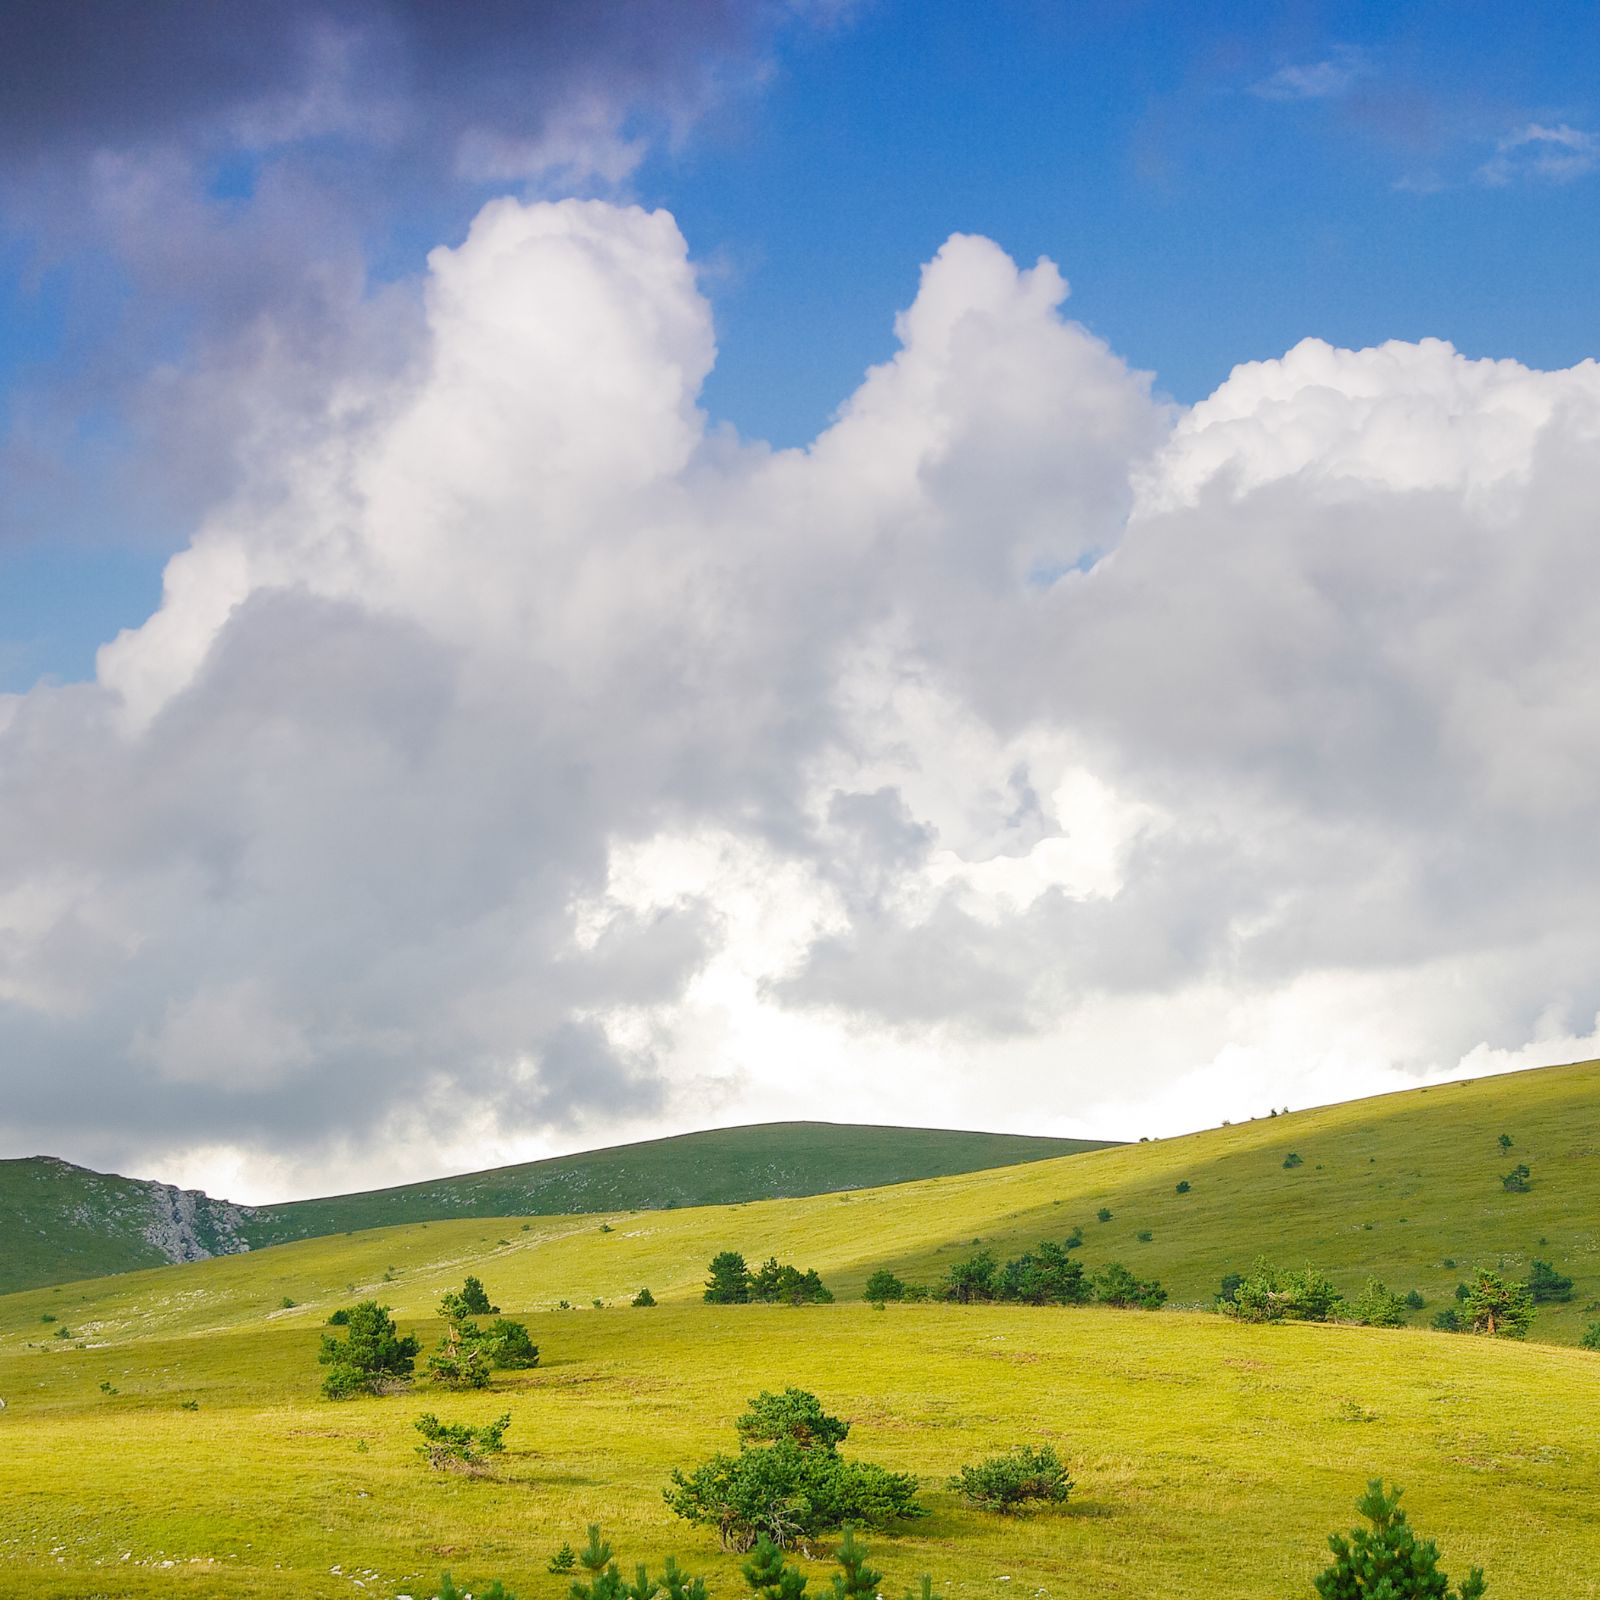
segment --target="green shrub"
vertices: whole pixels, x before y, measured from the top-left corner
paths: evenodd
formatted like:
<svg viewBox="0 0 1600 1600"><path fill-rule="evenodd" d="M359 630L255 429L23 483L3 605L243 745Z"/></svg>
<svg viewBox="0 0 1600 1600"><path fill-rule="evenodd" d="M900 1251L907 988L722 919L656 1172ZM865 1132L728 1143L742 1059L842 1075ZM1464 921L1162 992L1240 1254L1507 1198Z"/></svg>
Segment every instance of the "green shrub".
<svg viewBox="0 0 1600 1600"><path fill-rule="evenodd" d="M1524 1338L1535 1315L1532 1298L1526 1286L1514 1283L1507 1284L1494 1272L1479 1267L1465 1303L1463 1319L1473 1332L1493 1337Z"/></svg>
<svg viewBox="0 0 1600 1600"><path fill-rule="evenodd" d="M449 1322L440 1343L428 1357L427 1366L430 1377L450 1389L480 1389L488 1387L491 1381L490 1356L482 1330L471 1320Z"/></svg>
<svg viewBox="0 0 1600 1600"><path fill-rule="evenodd" d="M1404 1324L1405 1301L1374 1277L1369 1277L1360 1292L1350 1304L1350 1313L1356 1322L1373 1327L1398 1327Z"/></svg>
<svg viewBox="0 0 1600 1600"><path fill-rule="evenodd" d="M1413 1288L1407 1292L1404 1298L1404 1303L1410 1310L1419 1310L1424 1309L1426 1302L1424 1297L1419 1290Z"/></svg>
<svg viewBox="0 0 1600 1600"><path fill-rule="evenodd" d="M749 1552L764 1535L780 1548L850 1525L872 1527L925 1514L915 1497L918 1479L874 1464L841 1458L836 1447L848 1431L847 1425L827 1415L816 1397L796 1388L777 1396L767 1393L754 1397L740 1423L741 1447L738 1455L718 1454L691 1471L675 1470L663 1495L670 1509L693 1524L714 1527L724 1549ZM770 1444L752 1444L752 1439L772 1439Z"/></svg>
<svg viewBox="0 0 1600 1600"><path fill-rule="evenodd" d="M1107 1223L1113 1219L1113 1212L1108 1208L1103 1206L1098 1209L1096 1214L1098 1222Z"/></svg>
<svg viewBox="0 0 1600 1600"><path fill-rule="evenodd" d="M1459 1311L1453 1307L1437 1310L1430 1323L1435 1330L1454 1333L1463 1331L1463 1323Z"/></svg>
<svg viewBox="0 0 1600 1600"><path fill-rule="evenodd" d="M1018 1511L1026 1502L1064 1503L1073 1485L1067 1471L1051 1445L1038 1447L1018 1446L1004 1454L992 1456L978 1463L965 1465L947 1484L972 1503L986 1509L1007 1513Z"/></svg>
<svg viewBox="0 0 1600 1600"><path fill-rule="evenodd" d="M500 1369L531 1369L539 1364L539 1350L531 1341L529 1331L525 1324L502 1316L495 1319L482 1336L493 1366Z"/></svg>
<svg viewBox="0 0 1600 1600"><path fill-rule="evenodd" d="M1181 1195L1191 1192L1191 1183L1187 1180L1180 1180L1175 1187L1175 1192Z"/></svg>
<svg viewBox="0 0 1600 1600"><path fill-rule="evenodd" d="M485 1584L480 1584L469 1590L463 1590L457 1587L448 1571L442 1574L436 1600L517 1600L515 1593L507 1589L499 1579L490 1580Z"/></svg>
<svg viewBox="0 0 1600 1600"><path fill-rule="evenodd" d="M327 1319L327 1325L332 1326L347 1326L350 1320L350 1310L346 1308L339 1308L332 1312Z"/></svg>
<svg viewBox="0 0 1600 1600"><path fill-rule="evenodd" d="M942 1287L942 1298L963 1304L993 1300L995 1296L995 1279L999 1265L988 1251L981 1251L973 1256L955 1263L947 1270Z"/></svg>
<svg viewBox="0 0 1600 1600"><path fill-rule="evenodd" d="M927 1302L935 1298L935 1290L927 1284L916 1284L912 1283L905 1286L904 1300L909 1303L918 1303Z"/></svg>
<svg viewBox="0 0 1600 1600"><path fill-rule="evenodd" d="M323 1382L323 1393L330 1399L343 1399L362 1392L378 1393L410 1381L421 1342L413 1335L399 1336L388 1307L370 1299L349 1309L346 1323L347 1335L343 1341L324 1334L318 1361L330 1369Z"/></svg>
<svg viewBox="0 0 1600 1600"><path fill-rule="evenodd" d="M1502 1132L1498 1137L1498 1142L1499 1146L1502 1151L1509 1151L1513 1146L1513 1141L1510 1135Z"/></svg>
<svg viewBox="0 0 1600 1600"><path fill-rule="evenodd" d="M472 1317L496 1315L500 1308L491 1304L482 1284L476 1277L468 1276L461 1291L446 1292L442 1298L439 1307L440 1314L449 1321L460 1323Z"/></svg>
<svg viewBox="0 0 1600 1600"><path fill-rule="evenodd" d="M1085 1303L1092 1298L1082 1264L1069 1255L1069 1246L1043 1240L1036 1249L1007 1263L992 1280L992 1298L1003 1301L1039 1305L1051 1304L1060 1305Z"/></svg>
<svg viewBox="0 0 1600 1600"><path fill-rule="evenodd" d="M1261 1258L1237 1286L1232 1301L1219 1300L1217 1309L1242 1321L1260 1323L1284 1320L1328 1321L1340 1305L1340 1296L1329 1280L1309 1265L1299 1270L1282 1270Z"/></svg>
<svg viewBox="0 0 1600 1600"><path fill-rule="evenodd" d="M1600 1351L1600 1322L1594 1322L1589 1324L1588 1328L1579 1341L1582 1348L1593 1351Z"/></svg>
<svg viewBox="0 0 1600 1600"><path fill-rule="evenodd" d="M572 1571L576 1564L576 1554L569 1541L564 1543L553 1553L547 1565L547 1571L554 1575L561 1575Z"/></svg>
<svg viewBox="0 0 1600 1600"><path fill-rule="evenodd" d="M1451 1591L1447 1576L1438 1570L1439 1553L1432 1541L1419 1541L1398 1506L1401 1490L1386 1494L1381 1480L1374 1480L1356 1503L1358 1510L1373 1526L1353 1529L1348 1537L1334 1533L1328 1540L1335 1561L1313 1580L1319 1600L1479 1600L1486 1590L1481 1571L1474 1568L1456 1591Z"/></svg>
<svg viewBox="0 0 1600 1600"><path fill-rule="evenodd" d="M1153 1232L1150 1230L1140 1230L1136 1236L1138 1242L1147 1243L1153 1241Z"/></svg>
<svg viewBox="0 0 1600 1600"><path fill-rule="evenodd" d="M1290 1152L1284 1159L1281 1166L1286 1170L1292 1169L1303 1165L1303 1158L1297 1153Z"/></svg>
<svg viewBox="0 0 1600 1600"><path fill-rule="evenodd" d="M1227 1274L1222 1278L1216 1300L1220 1303L1226 1303L1231 1304L1236 1298L1237 1292L1244 1280L1243 1274L1232 1272Z"/></svg>
<svg viewBox="0 0 1600 1600"><path fill-rule="evenodd" d="M749 1400L747 1410L736 1420L735 1428L742 1447L790 1440L802 1449L818 1448L834 1452L849 1434L850 1424L825 1412L816 1395L791 1385L780 1394L764 1391Z"/></svg>
<svg viewBox="0 0 1600 1600"><path fill-rule="evenodd" d="M477 1426L443 1423L432 1413L425 1413L414 1422L415 1429L423 1435L424 1443L416 1448L436 1470L480 1471L487 1458L503 1451L503 1436L510 1423L509 1412L490 1423Z"/></svg>
<svg viewBox="0 0 1600 1600"><path fill-rule="evenodd" d="M284 1294L279 1303L279 1309L290 1309L295 1307L298 1303L290 1296Z"/></svg>
<svg viewBox="0 0 1600 1600"><path fill-rule="evenodd" d="M1531 1191L1531 1172L1525 1163L1518 1163L1511 1172L1503 1175L1501 1180L1503 1189L1507 1192L1522 1193Z"/></svg>
<svg viewBox="0 0 1600 1600"><path fill-rule="evenodd" d="M1573 1279L1560 1273L1547 1261L1535 1259L1532 1263L1527 1286L1531 1299L1536 1303L1564 1303L1573 1299Z"/></svg>
<svg viewBox="0 0 1600 1600"><path fill-rule="evenodd" d="M1167 1299L1167 1292L1156 1280L1142 1281L1121 1263L1112 1262L1102 1269L1093 1280L1094 1296L1101 1303L1118 1307L1156 1310Z"/></svg>
<svg viewBox="0 0 1600 1600"><path fill-rule="evenodd" d="M729 1250L718 1253L709 1264L710 1277L705 1285L704 1298L707 1302L724 1304L747 1303L750 1298L750 1273L743 1254Z"/></svg>
<svg viewBox="0 0 1600 1600"><path fill-rule="evenodd" d="M642 1287L630 1304L635 1307L651 1307L656 1305L656 1301L648 1287Z"/></svg>
<svg viewBox="0 0 1600 1600"><path fill-rule="evenodd" d="M863 1296L867 1301L882 1304L892 1301L903 1301L906 1295L906 1285L893 1272L886 1269L878 1269L868 1278Z"/></svg>
<svg viewBox="0 0 1600 1600"><path fill-rule="evenodd" d="M770 1257L749 1276L749 1299L759 1303L798 1305L833 1302L833 1294L824 1286L815 1268L803 1272L792 1265L781 1263L774 1257Z"/></svg>

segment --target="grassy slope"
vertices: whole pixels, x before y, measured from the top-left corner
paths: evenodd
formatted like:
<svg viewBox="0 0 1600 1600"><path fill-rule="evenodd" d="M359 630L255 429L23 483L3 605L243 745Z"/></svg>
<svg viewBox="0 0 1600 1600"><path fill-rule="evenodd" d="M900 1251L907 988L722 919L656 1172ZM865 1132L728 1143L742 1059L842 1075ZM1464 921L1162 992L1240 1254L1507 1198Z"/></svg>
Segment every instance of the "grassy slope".
<svg viewBox="0 0 1600 1600"><path fill-rule="evenodd" d="M759 1198L803 1196L978 1170L1107 1147L1107 1142L962 1131L791 1121L720 1129L608 1148L406 1186L255 1209L245 1232L253 1245L450 1216L494 1216L597 1212L741 1202Z"/></svg>
<svg viewBox="0 0 1600 1600"><path fill-rule="evenodd" d="M1225 1265L1266 1249L1288 1261L1311 1255L1352 1287L1369 1268L1438 1301L1470 1262L1501 1257L1516 1271L1535 1242L1579 1280L1578 1303L1538 1323L1540 1337L1571 1339L1600 1287L1596 1250L1600 1066L1592 1064L1401 1095L1174 1140L880 1191L611 1218L449 1222L390 1229L0 1299L0 1419L9 1470L0 1475L0 1567L38 1595L423 1595L441 1565L466 1578L501 1571L523 1595L559 1600L566 1583L542 1573L547 1551L599 1517L630 1559L676 1548L715 1575L719 1597L740 1587L707 1537L671 1522L658 1497L668 1467L725 1445L742 1398L762 1386L805 1383L855 1420L853 1449L925 1475L933 1518L875 1546L892 1592L926 1566L955 1594L1270 1598L1307 1594L1328 1528L1349 1523L1348 1500L1379 1471L1406 1483L1413 1517L1440 1542L1452 1573L1482 1562L1498 1595L1600 1600L1600 1523L1589 1514L1600 1479L1600 1356L1543 1344L1516 1346L1409 1330L1236 1327L1210 1315L947 1307L708 1308L693 1301L708 1254L724 1245L800 1258L847 1291L883 1260L926 1275L977 1236L1003 1249L1085 1222L1090 1262L1118 1255L1163 1275L1182 1298L1199 1299ZM547 1365L468 1399L434 1392L335 1407L315 1399L318 1326L333 1305L375 1290L429 1337L437 1293L471 1269L535 1328ZM1019 1439L1054 1439L1075 1464L1075 1510L1015 1529L962 1507L937 1484L959 1461ZM425 1406L453 1418L513 1413L510 1450L492 1482L435 1477L412 1456L409 1422ZM617 1299L647 1281L665 1303L655 1310L549 1311L555 1300ZM1505 1196L1497 1176L1517 1156L1533 1167L1533 1193ZM71 1326L74 1340L47 1339L46 1306ZM1517 1141L1503 1160L1493 1139L1504 1128Z"/></svg>
<svg viewBox="0 0 1600 1600"><path fill-rule="evenodd" d="M719 1130L638 1143L388 1189L259 1208L237 1208L203 1199L197 1210L202 1246L217 1250L217 1217L253 1247L361 1228L444 1218L687 1206L895 1183L912 1178L976 1170L1104 1147L1104 1142L974 1132L792 1122ZM168 1260L145 1236L157 1185L92 1171L47 1157L0 1161L0 1292L153 1266Z"/></svg>

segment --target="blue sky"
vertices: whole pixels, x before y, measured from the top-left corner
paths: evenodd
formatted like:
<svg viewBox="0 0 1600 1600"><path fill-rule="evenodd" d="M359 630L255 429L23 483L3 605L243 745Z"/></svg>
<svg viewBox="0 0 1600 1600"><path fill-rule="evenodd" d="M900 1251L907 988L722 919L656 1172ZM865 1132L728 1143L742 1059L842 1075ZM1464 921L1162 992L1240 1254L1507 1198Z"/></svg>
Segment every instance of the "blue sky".
<svg viewBox="0 0 1600 1600"><path fill-rule="evenodd" d="M772 25L671 139L648 101L632 112L646 155L618 184L579 184L670 208L689 239L716 310L720 353L704 397L714 417L782 445L810 440L869 364L893 350L892 317L914 294L917 269L953 230L988 234L1020 261L1050 255L1074 286L1069 311L1183 403L1204 397L1238 361L1276 356L1309 334L1346 346L1439 335L1465 351L1558 368L1587 357L1600 344L1594 267L1600 222L1600 105L1591 68L1600 55L1600 12L1587 4L1181 5L920 4L868 0L835 17ZM13 171L0 262L0 413L12 427L0 561L0 686L88 676L97 644L153 609L165 556L186 543L206 496L165 483L159 452L124 429L123 401L152 367L185 361L190 315L178 294L140 320L140 284L123 273L114 242L53 224L45 177ZM377 278L414 278L430 245L454 239L495 184L450 182L431 172L390 188L389 205L360 221L370 269ZM340 162L338 138L261 149L213 138L204 147L211 204L246 203L259 170ZM29 434L19 458L19 423L48 413L50 445ZM104 351L127 342L122 368L102 383Z"/></svg>

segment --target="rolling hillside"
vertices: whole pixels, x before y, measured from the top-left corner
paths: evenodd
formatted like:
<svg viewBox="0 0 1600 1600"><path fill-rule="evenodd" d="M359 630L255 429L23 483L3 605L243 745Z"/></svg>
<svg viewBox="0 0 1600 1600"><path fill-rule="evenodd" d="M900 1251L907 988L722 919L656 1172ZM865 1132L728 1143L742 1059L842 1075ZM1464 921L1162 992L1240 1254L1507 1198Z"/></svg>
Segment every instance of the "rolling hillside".
<svg viewBox="0 0 1600 1600"><path fill-rule="evenodd" d="M890 1184L1107 1147L1104 1142L975 1132L806 1122L757 1125L670 1137L381 1190L261 1207L241 1206L194 1191L90 1171L47 1156L0 1162L0 1292L230 1253L293 1240L390 1224L447 1218L672 1208Z"/></svg>
<svg viewBox="0 0 1600 1600"><path fill-rule="evenodd" d="M1351 1500L1372 1475L1396 1478L1453 1576L1483 1564L1494 1596L1600 1600L1600 1526L1590 1513L1600 1474L1600 1356L1570 1347L1600 1298L1600 1063L1418 1091L1165 1141L867 1191L666 1211L412 1224L0 1298L0 1420L9 1472L0 1476L0 1570L31 1596L427 1596L446 1565L464 1580L503 1576L523 1599L560 1600L567 1582L544 1571L549 1551L599 1519L627 1562L678 1551L723 1600L741 1595L734 1560L665 1511L659 1492L670 1468L732 1445L731 1420L757 1388L804 1384L854 1423L848 1449L922 1476L930 1517L871 1543L891 1594L931 1570L947 1595L1046 1593L1053 1600L1308 1599L1328 1530L1351 1522ZM1473 1263L1550 1258L1578 1280L1573 1304L1545 1310L1525 1346L1411 1329L1240 1327L1207 1312L902 1305L879 1311L849 1298L879 1263L930 1279L978 1240L1001 1254L1077 1225L1091 1265L1117 1257L1164 1278L1178 1301L1204 1302L1220 1273L1258 1254L1319 1262L1351 1289L1371 1271L1440 1305ZM413 1394L334 1405L317 1398L316 1344L331 1308L376 1293L429 1343L438 1336L437 1297L470 1271L533 1330L544 1364L469 1397L418 1384ZM959 1463L1021 1440L1056 1443L1078 1483L1070 1509L1016 1525L966 1506L942 1485ZM725 1245L817 1266L842 1300L810 1308L705 1306L697 1297L707 1258ZM470 1421L511 1413L507 1453L481 1481L431 1474L416 1458L410 1422L422 1408ZM1531 1168L1530 1192L1506 1194L1498 1178L1518 1158ZM643 1311L625 1303L646 1282L663 1304Z"/></svg>

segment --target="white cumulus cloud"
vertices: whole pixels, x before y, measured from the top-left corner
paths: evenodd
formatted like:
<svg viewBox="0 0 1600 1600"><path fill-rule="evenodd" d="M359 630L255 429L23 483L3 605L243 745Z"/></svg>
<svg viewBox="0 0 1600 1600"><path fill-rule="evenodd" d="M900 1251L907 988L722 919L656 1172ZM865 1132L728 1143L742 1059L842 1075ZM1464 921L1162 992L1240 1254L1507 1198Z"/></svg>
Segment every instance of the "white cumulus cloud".
<svg viewBox="0 0 1600 1600"><path fill-rule="evenodd" d="M101 651L97 679L0 701L0 1047L11 1068L0 1124L6 1143L226 1185L242 1197L386 1180L710 1121L804 1114L1138 1135L1490 1065L1520 1065L1587 1035L1600 1004L1593 810L1600 783L1600 555L1593 535L1600 373L1468 360L1440 341L1346 352L1309 340L1181 411L1062 311L1068 287L1051 262L1020 268L989 240L955 235L925 267L898 341L808 449L778 451L706 425L697 393L715 357L714 326L686 243L669 215L593 201L489 204L458 247L433 252L406 358L336 384L314 424L261 428L239 487L169 565L161 608Z"/></svg>

